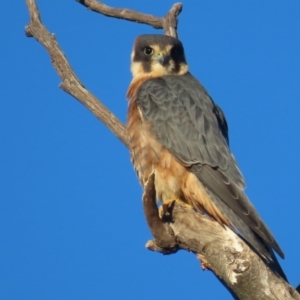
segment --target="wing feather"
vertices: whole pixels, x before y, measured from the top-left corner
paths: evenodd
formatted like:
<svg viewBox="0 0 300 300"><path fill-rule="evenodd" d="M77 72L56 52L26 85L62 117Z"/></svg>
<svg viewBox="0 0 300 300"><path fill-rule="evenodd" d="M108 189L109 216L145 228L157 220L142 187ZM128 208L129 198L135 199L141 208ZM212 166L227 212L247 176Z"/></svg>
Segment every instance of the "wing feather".
<svg viewBox="0 0 300 300"><path fill-rule="evenodd" d="M168 149L180 163L190 169L207 188L211 192L224 203L243 221L233 224L241 233L246 232L241 225L245 223L263 240L265 244L277 251L279 255L283 257L283 253L269 230L263 222L243 191L245 187L244 179L229 148L228 129L227 123L223 112L213 101L204 88L190 73L182 76L166 76L148 80L142 84L137 93L137 104L146 122L149 122L151 132L162 145Z"/></svg>

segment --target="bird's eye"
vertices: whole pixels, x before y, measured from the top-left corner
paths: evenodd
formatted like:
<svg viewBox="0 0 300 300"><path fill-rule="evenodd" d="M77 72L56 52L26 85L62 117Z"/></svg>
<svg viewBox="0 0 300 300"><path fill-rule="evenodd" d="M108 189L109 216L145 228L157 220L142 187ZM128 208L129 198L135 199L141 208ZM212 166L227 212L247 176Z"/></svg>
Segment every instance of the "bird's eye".
<svg viewBox="0 0 300 300"><path fill-rule="evenodd" d="M145 53L148 57L149 56L153 54L153 49L150 47L145 47L144 50L144 55Z"/></svg>

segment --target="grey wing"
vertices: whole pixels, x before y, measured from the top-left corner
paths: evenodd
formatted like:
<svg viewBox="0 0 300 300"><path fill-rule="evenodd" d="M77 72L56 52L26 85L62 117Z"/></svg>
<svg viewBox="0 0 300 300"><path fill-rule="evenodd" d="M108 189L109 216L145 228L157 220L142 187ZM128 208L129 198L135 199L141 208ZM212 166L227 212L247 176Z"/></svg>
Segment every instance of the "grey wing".
<svg viewBox="0 0 300 300"><path fill-rule="evenodd" d="M232 223L259 252L266 257L270 256L264 245L271 247L283 258L283 253L269 230L263 222L243 191L245 186L243 177L229 148L228 141L228 129L226 120L222 111L211 99L201 84L190 73L182 76L167 76L146 81L140 88L137 95L137 103L146 122L149 122L152 133L175 157L179 161L193 172L206 187L212 196L212 199L222 212L226 215Z"/></svg>
<svg viewBox="0 0 300 300"><path fill-rule="evenodd" d="M229 140L228 129L228 125L225 116L223 112L219 106L215 104L215 106L214 111L213 111L217 118L218 122L219 128L222 134L226 140L228 147L229 145Z"/></svg>

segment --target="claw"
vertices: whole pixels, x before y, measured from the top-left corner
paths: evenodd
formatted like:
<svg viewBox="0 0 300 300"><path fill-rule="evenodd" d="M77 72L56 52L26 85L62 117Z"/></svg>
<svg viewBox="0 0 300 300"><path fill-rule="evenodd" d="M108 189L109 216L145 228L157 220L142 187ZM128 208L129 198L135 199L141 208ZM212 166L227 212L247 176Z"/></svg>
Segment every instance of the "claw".
<svg viewBox="0 0 300 300"><path fill-rule="evenodd" d="M182 201L179 199L172 199L164 201L164 203L160 206L158 210L159 216L162 220L164 217L168 217L167 218L171 216L171 212L170 211L173 206L176 200L177 201Z"/></svg>

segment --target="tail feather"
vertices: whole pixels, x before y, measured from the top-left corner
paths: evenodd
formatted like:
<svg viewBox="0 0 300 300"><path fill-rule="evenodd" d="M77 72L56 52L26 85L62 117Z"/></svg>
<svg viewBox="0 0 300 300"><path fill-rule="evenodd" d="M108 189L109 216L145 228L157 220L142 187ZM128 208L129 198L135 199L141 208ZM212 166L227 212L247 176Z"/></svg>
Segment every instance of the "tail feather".
<svg viewBox="0 0 300 300"><path fill-rule="evenodd" d="M271 247L266 244L263 239L259 236L231 209L223 202L221 201L207 189L207 191L210 195L213 202L218 208L237 230L239 234L247 243L261 258L270 269L279 276L283 278L284 280L288 282L287 278L280 265L274 252Z"/></svg>

